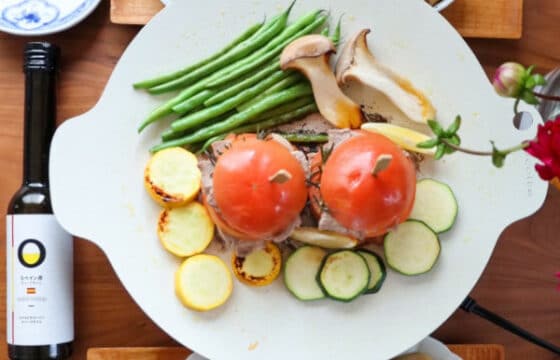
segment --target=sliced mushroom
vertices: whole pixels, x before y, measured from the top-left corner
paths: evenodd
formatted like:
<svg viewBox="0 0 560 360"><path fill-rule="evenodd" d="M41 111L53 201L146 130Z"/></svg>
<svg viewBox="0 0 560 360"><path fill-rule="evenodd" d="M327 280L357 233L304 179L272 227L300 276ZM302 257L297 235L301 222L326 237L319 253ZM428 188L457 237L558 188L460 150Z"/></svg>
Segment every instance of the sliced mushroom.
<svg viewBox="0 0 560 360"><path fill-rule="evenodd" d="M311 83L315 100L322 116L335 126L339 128L359 128L362 122L362 113L359 105L355 103L342 92L338 86L333 72L329 65L329 56L336 51L334 44L327 37L320 35L309 35L300 38L289 44L283 51L280 58L280 64L282 69L295 69L300 71L308 78Z"/></svg>
<svg viewBox="0 0 560 360"><path fill-rule="evenodd" d="M371 53L367 45L366 35L371 31L368 29L363 29L354 36L345 46L336 64L336 78L339 85L345 84L351 80L357 81L385 96L411 120L421 123L426 123L428 119L433 119L435 115L435 110L428 98L409 81L396 74L390 69L379 63Z"/></svg>

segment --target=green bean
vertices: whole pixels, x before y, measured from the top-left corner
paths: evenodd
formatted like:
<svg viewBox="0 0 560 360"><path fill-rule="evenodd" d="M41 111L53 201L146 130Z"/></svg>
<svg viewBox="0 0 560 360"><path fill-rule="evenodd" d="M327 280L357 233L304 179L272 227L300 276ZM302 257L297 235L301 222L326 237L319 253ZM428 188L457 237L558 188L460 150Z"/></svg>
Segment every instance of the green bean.
<svg viewBox="0 0 560 360"><path fill-rule="evenodd" d="M312 133L278 133L287 140L291 142L298 143L321 143L328 142L329 139L327 133L318 133L320 134Z"/></svg>
<svg viewBox="0 0 560 360"><path fill-rule="evenodd" d="M265 44L270 43L271 39L275 39L277 35L283 31L286 26L287 20L293 4L288 9L284 11L278 19L270 24L268 28L254 38L250 38L239 44L229 52L223 56L176 79L148 89L151 94L160 94L166 92L172 91L191 84L218 70L231 63L243 58L249 54L257 51ZM220 83L224 84L225 82Z"/></svg>
<svg viewBox="0 0 560 360"><path fill-rule="evenodd" d="M294 73L289 76L285 78L273 85L257 96L237 106L237 111L242 111L253 105L261 100L265 97L273 93L287 88L305 79L300 73Z"/></svg>
<svg viewBox="0 0 560 360"><path fill-rule="evenodd" d="M304 96L312 94L312 90L309 84L299 84L290 88L269 96L245 111L236 114L221 122L213 124L207 127L200 129L193 133L184 137L166 142L152 147L151 151L156 152L165 148L176 146L181 146L200 142L222 133L232 130L245 124L255 118L267 110Z"/></svg>
<svg viewBox="0 0 560 360"><path fill-rule="evenodd" d="M200 153L198 154L205 152L214 142L222 140L228 135L226 134L222 134L215 136L205 141L200 149L197 153Z"/></svg>
<svg viewBox="0 0 560 360"><path fill-rule="evenodd" d="M236 133L249 133L254 132L254 133L281 125L301 118L307 115L317 111L317 107L315 103L311 103L297 109L281 114L259 120L259 121L250 123L232 130L229 132Z"/></svg>
<svg viewBox="0 0 560 360"><path fill-rule="evenodd" d="M260 119L256 121L260 121L265 118L272 117L286 113L290 112L304 106L314 103L314 99L313 96L306 96L291 102L279 106L271 109L267 111L260 115Z"/></svg>
<svg viewBox="0 0 560 360"><path fill-rule="evenodd" d="M294 40L302 36L310 33L323 24L327 20L328 16L324 15L316 18L311 23L307 22L307 25L300 30L288 36L284 36L281 33L282 42L273 47L267 46L249 56L237 64L237 65L234 69L229 71L225 76L222 76L213 81L208 84L209 87L215 87L230 81L245 73L250 71L276 56L280 54L284 48L286 46ZM298 21L286 29L285 32L292 26L305 24L302 21ZM306 15L305 20L309 21Z"/></svg>
<svg viewBox="0 0 560 360"><path fill-rule="evenodd" d="M176 105L181 103L190 97L195 95L201 91L205 90L205 82L199 82L185 89L180 93L176 96L154 110L150 114L141 124L138 129L139 133L146 127L150 124L172 113L172 108Z"/></svg>
<svg viewBox="0 0 560 360"><path fill-rule="evenodd" d="M318 110L314 103L309 103L301 107L267 118L256 123L249 124L235 129L227 133L220 134L206 140L198 153L205 152L214 142L222 140L230 133L238 134L243 133L254 133L274 127L296 120L316 111ZM298 142L324 142L328 141L328 136L325 134L303 134L281 133L282 136L286 137L289 141ZM293 140L289 140L290 136Z"/></svg>
<svg viewBox="0 0 560 360"><path fill-rule="evenodd" d="M264 68L260 71L240 82L219 92L204 102L204 106L209 106L214 105L223 101L237 94L241 91L255 84L271 74L280 68L278 61L278 59L274 59L272 64Z"/></svg>
<svg viewBox="0 0 560 360"><path fill-rule="evenodd" d="M178 138L183 137L194 131L192 130L181 131L179 132L175 131L170 127L163 132L162 131L161 137L162 141L167 141ZM213 119L214 122L219 122L224 120L237 113L237 111L233 110L232 110ZM199 109L202 110L203 108Z"/></svg>
<svg viewBox="0 0 560 360"><path fill-rule="evenodd" d="M329 32L329 28L327 25L321 32L320 34L323 36L328 36Z"/></svg>
<svg viewBox="0 0 560 360"><path fill-rule="evenodd" d="M263 23L258 23L250 27L243 33L222 49L206 58L196 63L174 72L138 82L133 84L134 89L147 89L166 82L173 80L186 74L220 57L245 40L258 33L263 27Z"/></svg>
<svg viewBox="0 0 560 360"><path fill-rule="evenodd" d="M177 105L172 108L172 110L180 115L183 115L201 105L204 105L205 101L215 95L216 91L209 89L205 89L200 92ZM175 108L180 106L180 111L176 111Z"/></svg>
<svg viewBox="0 0 560 360"><path fill-rule="evenodd" d="M335 46L339 46L338 45L340 41L341 31L341 26L342 14L339 18L338 22L332 37L331 39Z"/></svg>
<svg viewBox="0 0 560 360"><path fill-rule="evenodd" d="M176 120L171 124L171 128L175 131L181 131L194 128L213 118L233 109L238 105L257 95L282 79L290 75L290 73L279 70L263 81L239 93L235 96L223 102L204 109L196 113L191 114ZM181 106L180 103L177 107Z"/></svg>

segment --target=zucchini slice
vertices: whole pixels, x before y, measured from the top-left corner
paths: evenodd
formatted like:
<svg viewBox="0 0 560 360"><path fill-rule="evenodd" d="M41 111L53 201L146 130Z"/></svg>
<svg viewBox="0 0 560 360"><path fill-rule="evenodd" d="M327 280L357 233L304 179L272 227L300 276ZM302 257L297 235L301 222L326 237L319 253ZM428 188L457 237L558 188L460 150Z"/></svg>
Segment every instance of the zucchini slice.
<svg viewBox="0 0 560 360"><path fill-rule="evenodd" d="M367 290L366 289L365 294L372 294L378 292L381 288L383 284L386 277L386 269L383 261L380 256L373 252L369 250L365 249L358 249L358 253L363 256L367 264L370 271L370 279Z"/></svg>
<svg viewBox="0 0 560 360"><path fill-rule="evenodd" d="M458 211L458 205L454 193L448 185L436 180L427 178L418 181L416 187L416 193L415 200L412 211L409 218L422 221L438 234L449 230L455 222Z"/></svg>
<svg viewBox="0 0 560 360"><path fill-rule="evenodd" d="M225 263L218 256L204 254L200 254L188 258L181 264L175 275L175 290L178 297L185 306L196 311L206 311L214 309L224 304L231 295L233 284L231 274Z"/></svg>
<svg viewBox="0 0 560 360"><path fill-rule="evenodd" d="M263 286L268 285L274 281L278 276L281 269L282 259L280 250L277 245L271 242L267 242L264 248L255 250L244 257L240 257L235 254L232 255L232 266L235 276L243 283L253 286Z"/></svg>
<svg viewBox="0 0 560 360"><path fill-rule="evenodd" d="M324 258L328 253L319 247L309 246L304 246L299 248L289 256L284 267L284 281L287 288L298 300L307 301L322 299L325 295L317 282L316 278Z"/></svg>
<svg viewBox="0 0 560 360"><path fill-rule="evenodd" d="M193 200L197 195L201 186L201 172L198 167L198 161L194 154L181 147L173 147L158 152L152 156L146 166L144 173L144 185L149 195L161 206L168 208L183 206Z"/></svg>
<svg viewBox="0 0 560 360"><path fill-rule="evenodd" d="M385 258L389 267L402 274L411 276L425 273L431 270L437 261L441 250L440 242L437 234L431 228L421 221L415 220L407 220L399 225L396 229L387 234L384 241L384 248Z"/></svg>
<svg viewBox="0 0 560 360"><path fill-rule="evenodd" d="M371 275L366 261L363 256L357 252L349 250L342 250L331 253L324 259L321 268L317 277L319 284L327 296L337 301L349 302L361 295L367 290L370 280Z"/></svg>
<svg viewBox="0 0 560 360"><path fill-rule="evenodd" d="M197 202L194 201L182 207L161 210L158 220L157 234L164 248L171 253L180 257L187 257L204 251L210 243L214 235L214 225L209 216L205 207Z"/></svg>
<svg viewBox="0 0 560 360"><path fill-rule="evenodd" d="M358 243L357 239L330 231L320 230L318 228L308 227L298 227L291 233L290 237L295 240L306 244L329 249L343 249L354 248Z"/></svg>

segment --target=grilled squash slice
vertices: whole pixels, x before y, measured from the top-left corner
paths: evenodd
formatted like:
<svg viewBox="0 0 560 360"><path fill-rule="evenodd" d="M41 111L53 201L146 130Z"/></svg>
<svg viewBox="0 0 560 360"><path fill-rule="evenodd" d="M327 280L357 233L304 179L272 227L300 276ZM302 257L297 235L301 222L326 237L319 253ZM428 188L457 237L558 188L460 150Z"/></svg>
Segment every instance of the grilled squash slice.
<svg viewBox="0 0 560 360"><path fill-rule="evenodd" d="M242 282L248 285L255 286L263 286L268 285L274 281L280 273L282 261L281 253L277 245L271 242L268 242L263 249L258 249L253 251L244 257L240 257L235 254L232 257L232 266L235 276Z"/></svg>
<svg viewBox="0 0 560 360"><path fill-rule="evenodd" d="M205 207L197 202L192 202L187 205L182 207L162 210L159 217L158 224L158 236L164 248L173 254L182 257L191 256L204 251L211 241L214 235L214 225L211 220Z"/></svg>
<svg viewBox="0 0 560 360"><path fill-rule="evenodd" d="M189 308L198 311L206 311L214 309L224 304L228 299L232 293L233 285L231 274L225 263L218 256L204 254L200 254L187 258L181 265L175 275L175 288L176 294L182 303Z"/></svg>
<svg viewBox="0 0 560 360"><path fill-rule="evenodd" d="M147 191L154 200L163 207L170 208L184 205L193 200L199 192L201 185L201 173L197 165L197 160L194 154L180 147L174 147L157 152L152 157L145 168L144 177L144 184Z"/></svg>

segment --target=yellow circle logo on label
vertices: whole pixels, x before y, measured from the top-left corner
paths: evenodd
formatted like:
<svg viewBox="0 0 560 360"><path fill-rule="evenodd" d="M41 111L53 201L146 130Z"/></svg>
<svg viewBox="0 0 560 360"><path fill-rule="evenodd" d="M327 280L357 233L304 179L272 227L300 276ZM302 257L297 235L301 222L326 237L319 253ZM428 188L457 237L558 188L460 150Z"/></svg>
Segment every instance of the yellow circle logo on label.
<svg viewBox="0 0 560 360"><path fill-rule="evenodd" d="M35 239L25 239L20 245L18 249L18 259L22 265L29 268L33 268L38 266L45 261L46 254L46 250L43 244L39 241Z"/></svg>

